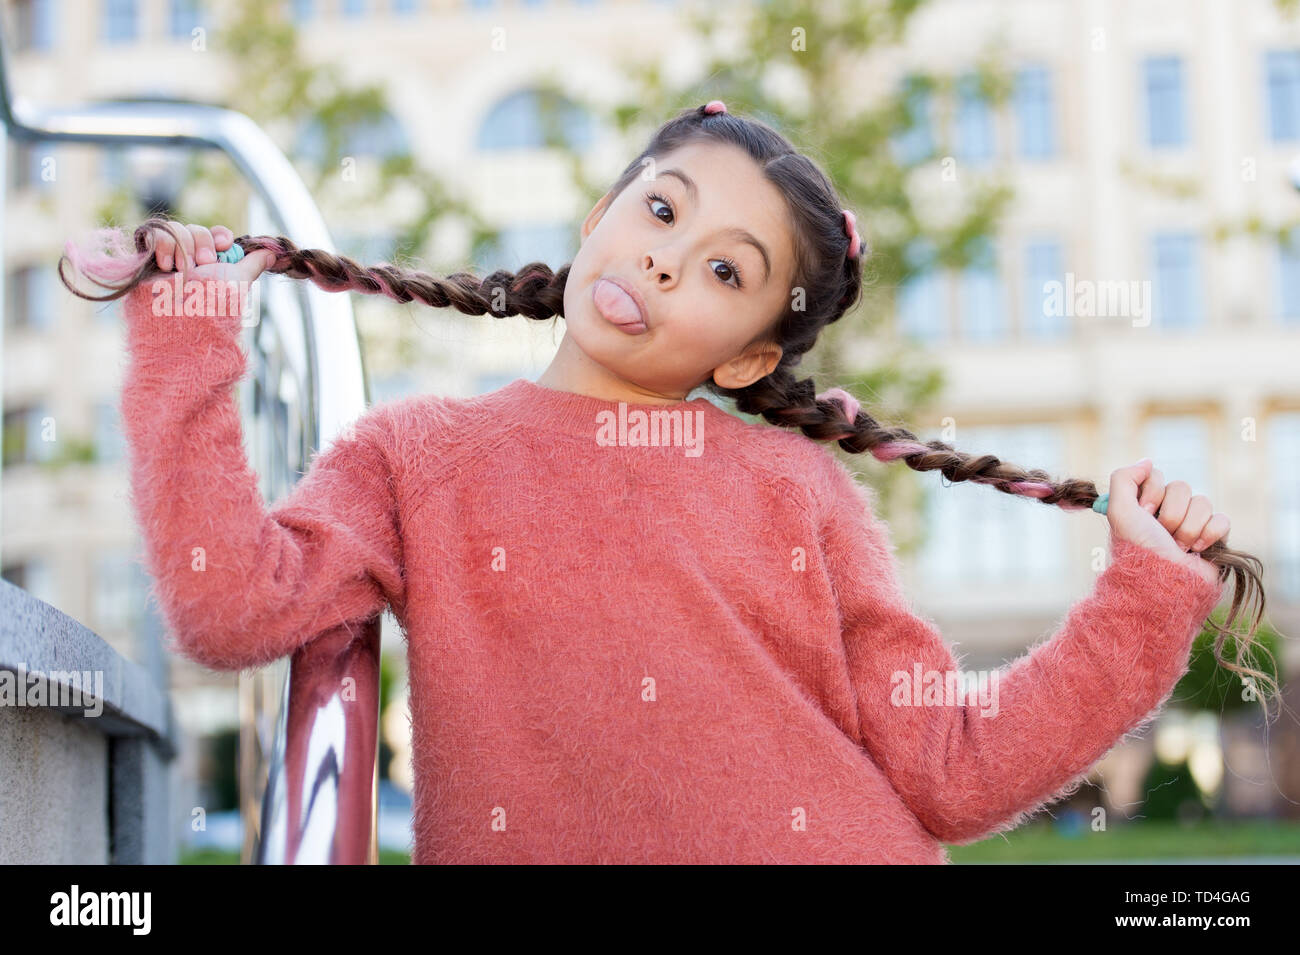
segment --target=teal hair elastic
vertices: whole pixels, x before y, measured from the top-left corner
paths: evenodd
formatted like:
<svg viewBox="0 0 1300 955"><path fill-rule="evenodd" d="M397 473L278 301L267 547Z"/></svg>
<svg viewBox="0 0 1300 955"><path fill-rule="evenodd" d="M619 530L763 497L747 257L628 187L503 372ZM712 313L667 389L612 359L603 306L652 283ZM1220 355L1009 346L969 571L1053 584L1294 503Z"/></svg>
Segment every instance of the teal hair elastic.
<svg viewBox="0 0 1300 955"><path fill-rule="evenodd" d="M242 246L237 243L233 243L229 249L216 253L217 261L233 264L241 260L245 254Z"/></svg>
<svg viewBox="0 0 1300 955"><path fill-rule="evenodd" d="M1097 512L1104 515L1107 513L1109 495L1107 493L1099 496L1093 504L1092 509Z"/></svg>

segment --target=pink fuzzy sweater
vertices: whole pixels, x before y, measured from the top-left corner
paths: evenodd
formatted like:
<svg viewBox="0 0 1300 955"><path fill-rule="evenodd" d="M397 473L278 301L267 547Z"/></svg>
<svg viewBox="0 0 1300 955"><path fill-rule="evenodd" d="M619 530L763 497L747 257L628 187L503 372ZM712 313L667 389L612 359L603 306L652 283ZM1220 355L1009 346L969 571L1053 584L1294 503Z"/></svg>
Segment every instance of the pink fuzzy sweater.
<svg viewBox="0 0 1300 955"><path fill-rule="evenodd" d="M129 363L121 402L131 458L131 495L172 649L213 669L263 666L332 627L393 609L407 642L414 758L414 862L945 863L945 843L965 843L1014 826L1071 789L1118 740L1151 720L1187 667L1191 642L1222 593L1189 570L1137 545L1111 537L1112 561L1048 639L989 678L969 698L945 694L939 682L959 664L932 622L914 612L900 588L888 526L874 513L875 499L828 449L798 433L743 421L702 398L676 406L686 430L648 447L638 436L636 404L619 423L619 404L519 381L469 400L422 395L375 404L356 422L355 434L319 455L288 497L268 510L247 461L233 387L247 369L237 318L155 318L145 285L126 299ZM205 548L206 572L192 571L193 547Z"/></svg>

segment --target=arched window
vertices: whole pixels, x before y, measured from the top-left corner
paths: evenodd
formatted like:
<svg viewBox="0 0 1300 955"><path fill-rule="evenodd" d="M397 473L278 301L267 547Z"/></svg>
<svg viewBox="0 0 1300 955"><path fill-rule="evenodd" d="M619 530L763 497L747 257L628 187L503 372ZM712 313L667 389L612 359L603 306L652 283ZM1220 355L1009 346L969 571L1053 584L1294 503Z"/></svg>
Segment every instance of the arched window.
<svg viewBox="0 0 1300 955"><path fill-rule="evenodd" d="M527 89L514 92L499 100L489 111L479 128L476 147L483 151L537 148L565 144L571 148L582 148L590 145L594 138L593 122L587 112L562 95L549 91Z"/></svg>

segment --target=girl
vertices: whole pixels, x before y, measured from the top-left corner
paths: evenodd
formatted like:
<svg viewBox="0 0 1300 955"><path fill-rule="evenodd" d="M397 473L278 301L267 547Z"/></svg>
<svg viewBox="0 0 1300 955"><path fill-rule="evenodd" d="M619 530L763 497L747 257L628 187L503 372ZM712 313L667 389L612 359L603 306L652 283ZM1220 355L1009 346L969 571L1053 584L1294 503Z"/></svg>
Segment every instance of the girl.
<svg viewBox="0 0 1300 955"><path fill-rule="evenodd" d="M1109 487L1110 564L1049 639L969 692L953 690L958 663L933 624L913 611L899 586L890 534L869 493L817 440L1072 509L1095 504L1096 486L1024 470L878 424L839 388L820 395L793 370L824 328L859 300L864 244L827 177L775 131L711 102L668 121L584 220L579 254L556 273L536 262L517 274L435 276L386 265L371 268L279 238L149 220L136 231L134 253L117 231L100 232L111 254L68 247L72 262L125 302L130 363L121 401L132 461L131 494L175 650L215 669L253 668L288 654L323 630L393 609L408 645L413 737L416 863L531 862L948 862L943 843L966 843L1012 827L1077 785L1087 770L1167 699L1230 570L1257 587L1253 559L1225 549L1229 520L1145 461L1112 472ZM246 372L236 308L186 316L158 274L176 269L191 283L252 282L264 271L474 314L566 317L565 337L545 374L469 399L418 395L374 405L312 466L285 501L266 511L245 455L232 385ZM701 385L788 431L752 424L688 393Z"/></svg>

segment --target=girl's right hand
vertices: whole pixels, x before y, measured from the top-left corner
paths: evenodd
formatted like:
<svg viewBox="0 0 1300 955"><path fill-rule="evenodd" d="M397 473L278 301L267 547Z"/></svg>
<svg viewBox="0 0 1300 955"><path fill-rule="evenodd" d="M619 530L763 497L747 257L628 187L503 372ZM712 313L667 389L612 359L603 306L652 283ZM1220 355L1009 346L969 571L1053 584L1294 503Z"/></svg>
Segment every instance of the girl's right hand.
<svg viewBox="0 0 1300 955"><path fill-rule="evenodd" d="M177 239L168 230L160 228L154 229L154 256L159 268L166 272L175 270L181 273L182 281L193 279L201 281L210 279L224 282L233 281L252 284L274 261L274 256L269 250L256 250L249 252L237 263L218 262L215 252L228 250L233 243L233 232L225 226L217 225L211 230L200 225L186 225L176 222L172 228L179 236L179 249Z"/></svg>

